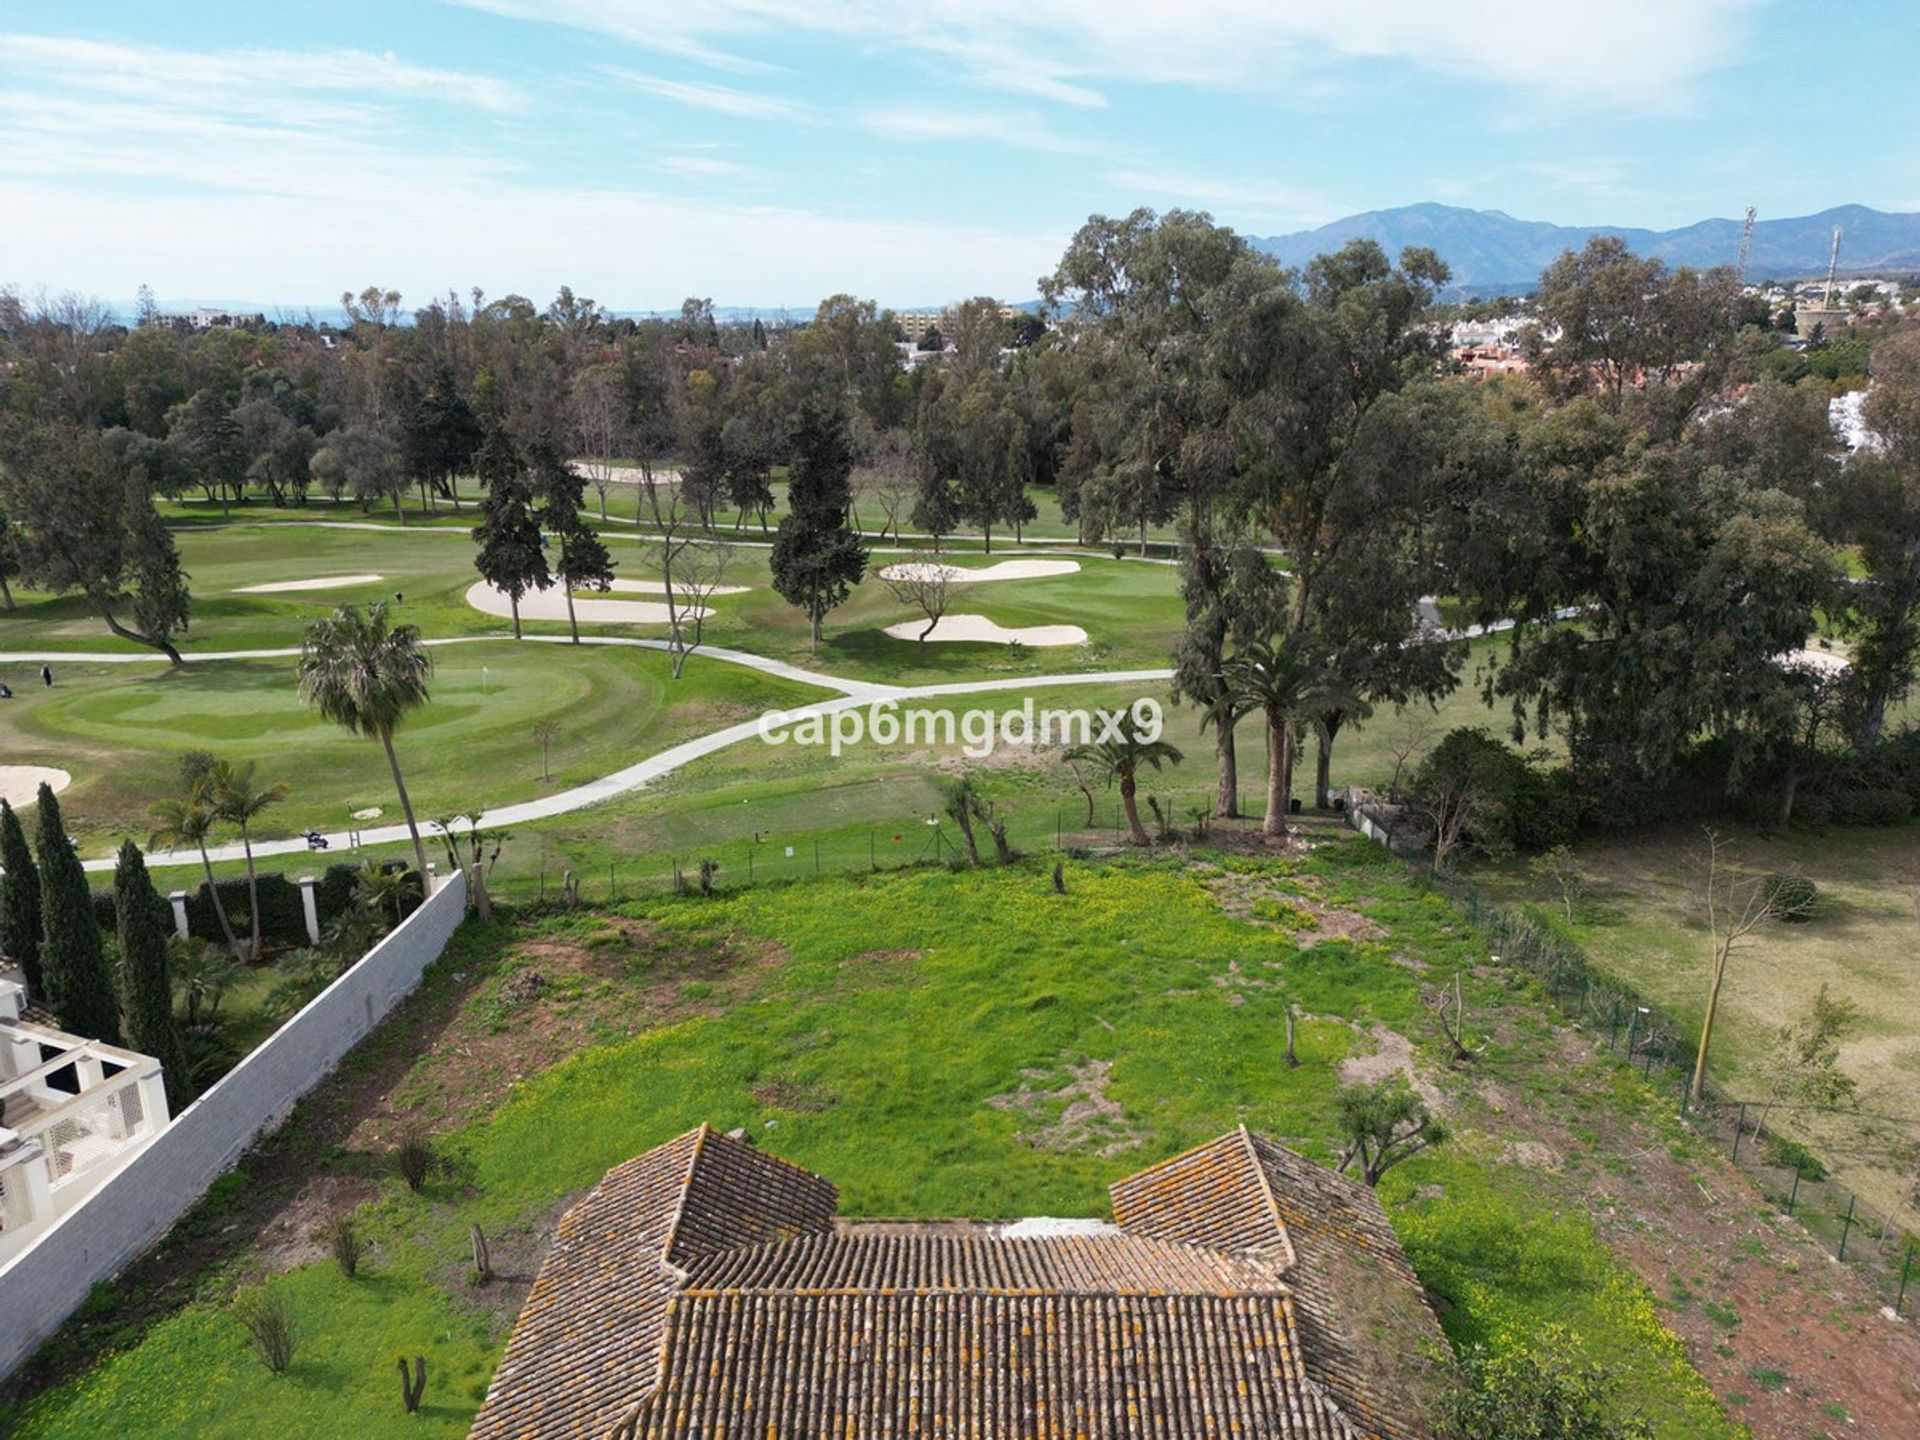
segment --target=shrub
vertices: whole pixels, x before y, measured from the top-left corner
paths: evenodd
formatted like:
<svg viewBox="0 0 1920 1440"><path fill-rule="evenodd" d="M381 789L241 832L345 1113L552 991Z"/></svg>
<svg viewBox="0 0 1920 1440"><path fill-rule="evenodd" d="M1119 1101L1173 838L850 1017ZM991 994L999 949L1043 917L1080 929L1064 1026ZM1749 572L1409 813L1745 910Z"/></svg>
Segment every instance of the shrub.
<svg viewBox="0 0 1920 1440"><path fill-rule="evenodd" d="M269 1370L277 1375L283 1373L290 1367L299 1339L299 1329L292 1303L283 1291L269 1289L263 1286L242 1293L235 1302L232 1310L246 1330L257 1354Z"/></svg>
<svg viewBox="0 0 1920 1440"><path fill-rule="evenodd" d="M1800 875L1775 873L1768 876L1764 882L1763 895L1769 911L1775 918L1792 923L1806 922L1813 917L1818 895L1817 886L1811 879Z"/></svg>
<svg viewBox="0 0 1920 1440"><path fill-rule="evenodd" d="M1834 823L1846 825L1885 826L1905 824L1913 818L1915 807L1913 797L1903 789L1880 787L1862 787L1839 790L1830 797L1831 817Z"/></svg>
<svg viewBox="0 0 1920 1440"><path fill-rule="evenodd" d="M396 1171L414 1193L418 1193L440 1164L427 1139L416 1132L403 1136L393 1152Z"/></svg>
<svg viewBox="0 0 1920 1440"><path fill-rule="evenodd" d="M320 1228L319 1237L326 1245L330 1254L345 1277L351 1279L356 1276L359 1264L366 1254L367 1246L352 1214L342 1213L335 1216Z"/></svg>
<svg viewBox="0 0 1920 1440"><path fill-rule="evenodd" d="M1548 772L1480 727L1464 727L1450 732L1419 765L1410 786L1417 803L1432 812L1440 797L1471 792L1472 798L1462 837L1468 847L1491 858L1551 848L1574 839L1582 816L1582 803L1565 772Z"/></svg>
<svg viewBox="0 0 1920 1440"><path fill-rule="evenodd" d="M1621 1416L1617 1382L1600 1364L1580 1357L1568 1334L1550 1326L1537 1345L1522 1349L1468 1347L1460 1356L1455 1382L1442 1401L1442 1433L1449 1440L1508 1440L1522 1436L1556 1440L1641 1440L1654 1434L1647 1421L1636 1415Z"/></svg>

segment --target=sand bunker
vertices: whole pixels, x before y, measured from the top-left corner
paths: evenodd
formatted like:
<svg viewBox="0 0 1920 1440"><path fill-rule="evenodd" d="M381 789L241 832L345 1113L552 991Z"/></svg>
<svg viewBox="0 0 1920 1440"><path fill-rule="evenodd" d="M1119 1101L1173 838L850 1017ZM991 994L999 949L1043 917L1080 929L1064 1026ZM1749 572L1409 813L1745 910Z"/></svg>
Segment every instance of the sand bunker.
<svg viewBox="0 0 1920 1440"><path fill-rule="evenodd" d="M615 578L610 583L613 591L618 592L664 595L667 591L664 582L651 580L634 580ZM717 585L707 592L710 596L731 595L749 593L752 587L735 585ZM682 596L686 594L687 586L675 586L675 593Z"/></svg>
<svg viewBox="0 0 1920 1440"><path fill-rule="evenodd" d="M321 577L299 580L266 583L239 588L232 593L242 594L277 593L319 590L367 584L382 581L385 577L379 574L356 574L350 575Z"/></svg>
<svg viewBox="0 0 1920 1440"><path fill-rule="evenodd" d="M48 783L56 794L66 789L71 782L71 775L65 770L44 766L11 764L0 766L0 797L13 807L20 808L32 805L36 802L38 788L41 783Z"/></svg>
<svg viewBox="0 0 1920 1440"><path fill-rule="evenodd" d="M931 561L902 563L888 566L880 572L883 579L894 580L918 579L944 570L950 584L962 584L1056 576L1078 572L1081 568L1079 562L1070 560L1012 559L979 568L971 568Z"/></svg>
<svg viewBox="0 0 1920 1440"><path fill-rule="evenodd" d="M1048 647L1084 644L1088 639L1087 632L1075 625L1050 625L1004 628L981 614L950 614L943 617L926 638L928 642L968 642L1009 644L1017 642L1029 646ZM922 619L885 626L885 634L899 639L917 640L926 623Z"/></svg>
<svg viewBox="0 0 1920 1440"><path fill-rule="evenodd" d="M583 624L668 624L671 618L668 606L663 602L577 598L573 602L577 619ZM519 612L523 620L568 620L567 597L558 588L528 593L521 598ZM469 587L465 597L468 604L486 614L502 618L512 618L512 604L507 596L485 581ZM697 618L696 607L682 606L678 610L683 619ZM703 616L712 612L701 608L697 615Z"/></svg>
<svg viewBox="0 0 1920 1440"><path fill-rule="evenodd" d="M1837 652L1807 648L1783 653L1778 659L1784 668L1800 670L1814 675L1835 676L1850 668L1850 659L1845 655Z"/></svg>

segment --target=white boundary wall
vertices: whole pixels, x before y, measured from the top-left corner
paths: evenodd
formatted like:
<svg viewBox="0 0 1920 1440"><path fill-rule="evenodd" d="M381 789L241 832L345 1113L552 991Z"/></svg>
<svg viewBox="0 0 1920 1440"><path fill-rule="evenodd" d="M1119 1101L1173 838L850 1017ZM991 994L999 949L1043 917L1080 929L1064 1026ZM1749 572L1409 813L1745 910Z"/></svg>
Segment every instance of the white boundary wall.
<svg viewBox="0 0 1920 1440"><path fill-rule="evenodd" d="M49 1227L36 1242L0 1271L0 1379L14 1371L86 1299L95 1284L110 1278L162 1237L255 1140L284 1120L297 1101L323 1079L417 985L426 967L438 958L465 914L466 876L456 873L397 928L176 1118L102 1188Z"/></svg>

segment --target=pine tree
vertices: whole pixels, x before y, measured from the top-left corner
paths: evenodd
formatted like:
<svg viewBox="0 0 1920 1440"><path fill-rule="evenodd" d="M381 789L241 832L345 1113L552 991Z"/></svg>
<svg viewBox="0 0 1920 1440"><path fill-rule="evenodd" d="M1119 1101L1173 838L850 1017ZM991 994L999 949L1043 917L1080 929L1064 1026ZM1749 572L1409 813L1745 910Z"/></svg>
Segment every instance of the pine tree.
<svg viewBox="0 0 1920 1440"><path fill-rule="evenodd" d="M44 1000L44 979L40 962L41 932L41 905L38 878L23 826L13 808L0 798L0 870L4 870L4 879L0 879L0 955L21 966L30 993L36 1001Z"/></svg>
<svg viewBox="0 0 1920 1440"><path fill-rule="evenodd" d="M552 572L566 597L572 642L581 643L572 592L577 589L609 590L615 565L607 548L587 522L584 513L584 479L569 466L560 447L544 434L532 448L534 493L540 504L539 519L556 541L559 553Z"/></svg>
<svg viewBox="0 0 1920 1440"><path fill-rule="evenodd" d="M64 1030L82 1037L119 1044L119 1005L107 964L85 871L65 831L58 803L49 785L42 783L39 789L36 842L42 921L41 962L46 989L46 1001Z"/></svg>
<svg viewBox="0 0 1920 1440"><path fill-rule="evenodd" d="M812 648L818 649L825 613L844 601L865 573L868 552L847 523L851 496L850 477L855 456L850 423L844 406L825 394L815 393L803 400L793 430L789 488L790 512L780 523L770 558L774 588L790 603L808 611Z"/></svg>
<svg viewBox="0 0 1920 1440"><path fill-rule="evenodd" d="M553 583L542 544L540 528L531 505L532 495L518 451L502 422L490 413L483 423L485 437L475 457L476 474L486 491L480 524L471 531L480 548L475 564L482 578L509 597L516 640L521 638L520 598L531 590L546 590Z"/></svg>
<svg viewBox="0 0 1920 1440"><path fill-rule="evenodd" d="M133 1049L160 1061L170 1109L176 1114L192 1099L185 1055L173 1013L172 988L168 956L168 927L163 916L163 905L150 880L141 851L130 839L121 848L115 870L114 893L121 968L121 985L125 1000L127 1044Z"/></svg>

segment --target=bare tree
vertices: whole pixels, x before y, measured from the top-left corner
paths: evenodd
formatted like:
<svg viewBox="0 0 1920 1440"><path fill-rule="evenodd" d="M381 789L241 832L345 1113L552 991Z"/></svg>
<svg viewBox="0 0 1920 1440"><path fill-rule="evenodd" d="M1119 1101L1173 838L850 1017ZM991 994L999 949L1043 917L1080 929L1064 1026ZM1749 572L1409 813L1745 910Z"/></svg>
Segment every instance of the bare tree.
<svg viewBox="0 0 1920 1440"><path fill-rule="evenodd" d="M1568 924L1573 923L1575 902L1584 894L1584 881L1570 846L1561 843L1532 858L1528 863L1528 870L1537 878L1551 883L1559 893L1565 918Z"/></svg>
<svg viewBox="0 0 1920 1440"><path fill-rule="evenodd" d="M631 431L618 376L611 367L602 366L582 371L573 384L569 405L573 444L580 459L580 468L598 494L601 523L608 522L607 496L620 467L616 464L630 449Z"/></svg>
<svg viewBox="0 0 1920 1440"><path fill-rule="evenodd" d="M1703 1097L1708 1058L1717 1009L1728 965L1733 953L1773 911L1766 877L1742 872L1734 867L1721 834L1709 826L1705 828L1703 907L1711 944L1710 979L1697 1056L1688 1095L1697 1104Z"/></svg>
<svg viewBox="0 0 1920 1440"><path fill-rule="evenodd" d="M675 627L677 642L671 652L672 674L677 680L682 675L687 657L702 645L704 637L704 621L711 610L710 600L722 589L734 559L734 546L727 540L701 540L685 543L678 557L676 584L682 606Z"/></svg>
<svg viewBox="0 0 1920 1440"><path fill-rule="evenodd" d="M939 561L912 561L887 567L881 573L882 578L897 599L920 610L929 623L916 637L916 644L922 647L949 607L952 586L960 571Z"/></svg>
<svg viewBox="0 0 1920 1440"><path fill-rule="evenodd" d="M1848 998L1832 996L1825 982L1799 1022L1779 1027L1762 1063L1770 1079L1767 1098L1753 1133L1763 1134L1773 1108L1782 1103L1833 1108L1857 1098L1858 1082L1839 1068L1839 1044L1859 1028L1863 1018L1860 1008Z"/></svg>
<svg viewBox="0 0 1920 1440"><path fill-rule="evenodd" d="M1388 750L1395 760L1387 794L1390 801L1399 799L1402 774L1415 757L1426 749L1438 724L1431 712L1401 709L1395 728L1386 736Z"/></svg>

